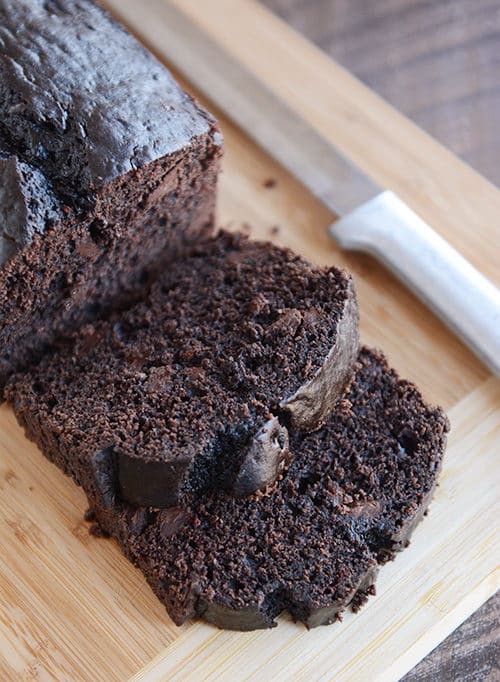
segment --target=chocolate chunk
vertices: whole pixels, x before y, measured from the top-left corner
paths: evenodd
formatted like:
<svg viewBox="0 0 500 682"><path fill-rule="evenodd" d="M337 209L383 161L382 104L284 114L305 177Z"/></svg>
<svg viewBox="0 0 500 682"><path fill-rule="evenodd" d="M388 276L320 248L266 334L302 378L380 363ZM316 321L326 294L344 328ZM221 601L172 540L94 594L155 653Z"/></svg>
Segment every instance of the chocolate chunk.
<svg viewBox="0 0 500 682"><path fill-rule="evenodd" d="M269 325L265 331L264 336L264 340L268 343L275 343L280 337L287 336L294 337L302 322L302 313L298 310L293 308L291 309L279 310L277 319Z"/></svg>
<svg viewBox="0 0 500 682"><path fill-rule="evenodd" d="M160 534L164 540L176 534L179 529L188 521L189 517L188 513L180 507L172 507L167 509L162 510L159 515L159 520Z"/></svg>
<svg viewBox="0 0 500 682"><path fill-rule="evenodd" d="M400 432L397 437L397 439L402 448L404 453L411 456L415 451L418 446L419 439L416 433L411 429L405 426Z"/></svg>
<svg viewBox="0 0 500 682"><path fill-rule="evenodd" d="M150 519L150 515L146 509L142 508L137 508L139 509L134 509L130 515L128 523L128 527L131 533L135 535L140 535L144 531L148 524Z"/></svg>
<svg viewBox="0 0 500 682"><path fill-rule="evenodd" d="M246 450L233 486L233 491L236 496L245 496L253 493L258 490L262 490L275 481L279 473L283 471L290 456L288 448L288 432L279 422L276 417L265 424Z"/></svg>
<svg viewBox="0 0 500 682"><path fill-rule="evenodd" d="M180 486L185 477L190 465L189 459L180 459L172 462L158 461L149 461L120 452L118 456L118 474L120 495L123 499L138 505L161 507L170 507L178 502L180 494Z"/></svg>

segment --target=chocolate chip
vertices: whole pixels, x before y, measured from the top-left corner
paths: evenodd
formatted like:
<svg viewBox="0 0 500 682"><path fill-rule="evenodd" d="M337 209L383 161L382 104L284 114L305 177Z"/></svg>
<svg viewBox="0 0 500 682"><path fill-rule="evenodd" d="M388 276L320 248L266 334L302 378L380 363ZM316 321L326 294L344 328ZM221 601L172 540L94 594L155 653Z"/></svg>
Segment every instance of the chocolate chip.
<svg viewBox="0 0 500 682"><path fill-rule="evenodd" d="M350 515L354 518L363 518L370 519L374 518L382 511L383 507L383 503L379 500L372 501L366 501L357 503L353 505L350 509Z"/></svg>
<svg viewBox="0 0 500 682"><path fill-rule="evenodd" d="M179 529L188 521L188 513L180 507L171 507L160 512L160 533L163 538L166 539L176 534Z"/></svg>
<svg viewBox="0 0 500 682"><path fill-rule="evenodd" d="M144 530L148 524L149 520L149 516L148 512L144 509L138 509L133 512L129 521L129 527L132 534L137 535L141 534Z"/></svg>
<svg viewBox="0 0 500 682"><path fill-rule="evenodd" d="M269 342L284 337L289 337L293 338L298 330L302 322L302 315L300 311L296 309L291 308L282 310L277 320L272 323L265 331L265 340Z"/></svg>

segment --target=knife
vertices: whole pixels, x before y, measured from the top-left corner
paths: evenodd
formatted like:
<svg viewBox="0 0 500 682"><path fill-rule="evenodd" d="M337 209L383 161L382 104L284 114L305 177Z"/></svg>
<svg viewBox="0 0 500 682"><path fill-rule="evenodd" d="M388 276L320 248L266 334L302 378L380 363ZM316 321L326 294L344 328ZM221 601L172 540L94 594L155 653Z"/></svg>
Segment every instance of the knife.
<svg viewBox="0 0 500 682"><path fill-rule="evenodd" d="M460 337L495 374L500 376L500 291L428 225L393 192L380 187L244 66L237 61L178 8L166 0L144 0L141 4L141 28L145 37L158 36L157 45L162 56L284 167L296 177L339 218L329 227L329 233L342 248L370 253L398 277ZM105 3L126 22L132 14L134 0L109 0Z"/></svg>

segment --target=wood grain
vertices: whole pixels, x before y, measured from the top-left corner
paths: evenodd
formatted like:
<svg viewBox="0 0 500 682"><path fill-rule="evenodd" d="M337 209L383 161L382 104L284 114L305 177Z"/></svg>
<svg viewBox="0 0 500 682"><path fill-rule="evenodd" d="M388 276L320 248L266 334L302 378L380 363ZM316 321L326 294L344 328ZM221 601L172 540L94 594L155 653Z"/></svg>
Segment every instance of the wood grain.
<svg viewBox="0 0 500 682"><path fill-rule="evenodd" d="M4 404L0 409L0 552L1 556L0 629L0 680L44 679L65 680L85 679L106 680L122 679L178 636L178 630L165 617L163 608L150 593L139 572L134 570L112 543L101 541L89 535L88 526L82 520L85 504L84 494L53 465L44 459L33 445L25 440L10 410ZM127 655L115 655L120 651Z"/></svg>
<svg viewBox="0 0 500 682"><path fill-rule="evenodd" d="M500 7L497 0L428 0L422 3L411 0L379 0L372 2L361 0L261 0L268 6L410 118L496 184L500 186L500 139L498 132L500 121Z"/></svg>
<svg viewBox="0 0 500 682"><path fill-rule="evenodd" d="M175 628L136 570L122 558L115 544L89 537L81 518L86 504L80 491L27 443L7 406L0 407L0 465L2 488L0 499L0 636L2 640L1 679L122 680L137 673L137 679L166 679L165 670L172 670L172 679L233 679L242 677L316 679L321 675L338 679L372 679L377 670L389 680L402 675L492 594L499 581L494 571L498 558L494 546L495 461L500 425L500 383L489 376L476 360L444 330L438 321L369 259L341 255L325 234L331 215L232 125L222 117L227 150L221 184L219 221L236 229L248 223L252 234L293 246L316 262L349 264L355 271L360 293L364 340L384 347L401 372L421 381L430 400L444 402L451 410L453 433L441 484L430 516L418 530L412 547L382 571L378 594L358 616L349 615L341 625L308 632L285 619L273 633L223 633L201 623ZM395 173L384 165L398 158L399 187L445 231L460 222L463 205L478 196L487 199L475 205L474 222L479 238L467 243L466 254L483 263L482 239L491 239L500 206L500 193L415 128L417 159L426 158L427 185L435 191L430 207L412 172L414 156L405 162L408 129L405 121L380 102L354 80L332 66L350 95L328 104L339 120L357 118L359 134L369 138L364 128L382 130L393 148L387 159L367 150L363 164L382 176ZM150 30L149 41L161 54L161 4L116 0L117 10L131 12L130 19L136 30ZM233 0L246 22L265 21L268 14L252 3ZM279 45L297 46L285 27L272 21L272 32ZM452 192L443 188L442 173L455 180L463 193L459 203L451 201ZM316 56L305 48L303 65L317 72ZM486 249L483 267L492 269L493 255ZM277 180L273 189L263 186L268 177ZM347 149L351 143L352 130L342 142ZM158 10L148 21L148 7ZM388 660L392 667L379 670ZM359 140L356 155L363 151Z"/></svg>
<svg viewBox="0 0 500 682"><path fill-rule="evenodd" d="M403 682L426 682L430 680L460 680L460 682L494 682L500 679L500 662L498 654L498 643L500 639L500 595L497 593L434 651L421 662L409 673L403 678Z"/></svg>

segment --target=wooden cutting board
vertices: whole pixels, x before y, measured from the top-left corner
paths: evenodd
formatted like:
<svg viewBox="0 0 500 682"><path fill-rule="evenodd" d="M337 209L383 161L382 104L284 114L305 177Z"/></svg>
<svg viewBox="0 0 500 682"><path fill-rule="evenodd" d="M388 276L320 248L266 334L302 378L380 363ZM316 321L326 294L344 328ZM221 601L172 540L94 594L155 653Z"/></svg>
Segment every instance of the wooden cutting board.
<svg viewBox="0 0 500 682"><path fill-rule="evenodd" d="M407 672L498 588L497 492L500 488L498 457L500 446L500 384L430 313L369 257L341 254L325 233L332 216L239 130L221 117L227 147L220 187L219 223L290 246L317 263L342 265L354 272L360 303L363 341L383 348L402 375L419 382L428 400L442 404L450 413L452 430L440 486L428 517L416 532L411 547L380 572L377 594L358 615L347 614L342 623L308 632L284 616L275 630L250 633L223 632L199 622L175 628L139 573L124 559L113 542L90 537L82 516L86 506L83 494L25 439L8 406L0 406L0 676L2 680L208 680L272 679L393 680ZM278 91L378 181L398 192L404 199L498 285L500 192L252 0L175 0L178 4ZM163 0L115 0L109 2L161 57ZM263 186L269 177L277 181L273 189ZM258 48L264 40L268 52Z"/></svg>

